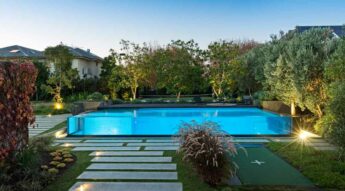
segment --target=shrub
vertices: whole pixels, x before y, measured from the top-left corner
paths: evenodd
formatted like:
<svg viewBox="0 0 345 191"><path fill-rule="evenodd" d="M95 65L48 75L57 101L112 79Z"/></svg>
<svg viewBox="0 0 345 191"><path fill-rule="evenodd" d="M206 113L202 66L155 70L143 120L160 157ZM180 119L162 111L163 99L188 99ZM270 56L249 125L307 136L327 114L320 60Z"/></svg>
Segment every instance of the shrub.
<svg viewBox="0 0 345 191"><path fill-rule="evenodd" d="M223 133L219 130L219 125L215 123L211 122L205 122L201 124L192 121L192 123L183 123L180 128L179 132L180 138L180 142L181 146L179 151L183 153L184 156L183 159L189 161L196 169L198 173L203 179L207 183L213 186L220 184L223 181L228 178L235 175L236 171L236 164L232 162L232 157L237 153L235 147L231 141L231 137L228 137Z"/></svg>
<svg viewBox="0 0 345 191"><path fill-rule="evenodd" d="M36 152L40 152L49 151L50 147L53 142L54 138L53 136L38 136L40 137L35 137L30 140L29 147L34 148Z"/></svg>
<svg viewBox="0 0 345 191"><path fill-rule="evenodd" d="M0 62L0 138L0 161L8 157L8 155L16 151L22 150L28 144L28 125L34 122L33 110L30 103L30 97L35 93L35 82L37 74L37 71L35 67L32 63L22 63Z"/></svg>
<svg viewBox="0 0 345 191"><path fill-rule="evenodd" d="M104 100L104 96L100 93L99 92L95 92L91 94L87 97L88 102L89 101L103 101Z"/></svg>

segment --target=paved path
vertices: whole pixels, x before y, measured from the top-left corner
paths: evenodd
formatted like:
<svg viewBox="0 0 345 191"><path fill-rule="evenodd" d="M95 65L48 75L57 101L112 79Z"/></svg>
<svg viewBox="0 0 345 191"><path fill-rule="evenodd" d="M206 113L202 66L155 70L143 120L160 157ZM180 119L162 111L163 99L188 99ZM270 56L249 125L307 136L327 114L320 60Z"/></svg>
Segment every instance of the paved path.
<svg viewBox="0 0 345 191"><path fill-rule="evenodd" d="M69 189L72 191L80 190L87 191L93 190L102 191L157 191L163 190L168 191L182 191L183 187L182 183L178 182L178 176L176 164L172 162L172 158L163 154L167 150L177 150L179 147L176 140L169 138L134 138L128 137L124 138L116 137L67 137L65 138L56 140L55 144L66 147L71 147L73 151L91 151L90 156L92 156L91 163L77 178L76 183ZM244 137L234 139L234 143L240 143L244 145L260 145L269 142L293 142L297 139L286 137ZM312 138L308 144L316 149L323 150L332 150L336 148L319 138Z"/></svg>
<svg viewBox="0 0 345 191"><path fill-rule="evenodd" d="M28 127L29 131L29 137L33 137L50 129L54 127L58 124L66 120L69 115L70 117L70 114L64 114L60 115L54 115L50 116L46 115L36 115L36 120L34 124Z"/></svg>
<svg viewBox="0 0 345 191"><path fill-rule="evenodd" d="M74 191L80 190L87 191L95 190L100 191L183 191L182 183L178 182L177 164L172 162L172 157L164 156L164 148L170 148L167 150L178 150L178 144L177 142L168 138L160 139L154 139L146 140L139 138L129 138L125 139L117 138L106 138L102 139L96 138L65 138L54 141L57 144L64 147L72 147L74 151L94 151L89 154L95 158L91 159L91 164L77 178L77 182L69 190ZM154 148L154 151L145 151L149 147Z"/></svg>

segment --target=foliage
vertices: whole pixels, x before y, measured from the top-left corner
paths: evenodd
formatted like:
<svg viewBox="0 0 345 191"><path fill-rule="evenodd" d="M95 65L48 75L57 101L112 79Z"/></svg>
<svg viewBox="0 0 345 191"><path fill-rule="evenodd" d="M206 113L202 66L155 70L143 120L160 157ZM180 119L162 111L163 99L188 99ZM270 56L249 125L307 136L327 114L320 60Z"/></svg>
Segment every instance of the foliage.
<svg viewBox="0 0 345 191"><path fill-rule="evenodd" d="M195 167L206 183L214 186L219 184L226 179L236 174L236 169L234 163L231 162L232 158L237 152L235 147L229 138L219 130L219 125L213 122L207 122L200 124L193 121L192 123L183 123L179 131L181 145L180 150L184 155L183 159L189 161Z"/></svg>
<svg viewBox="0 0 345 191"><path fill-rule="evenodd" d="M41 103L40 102L32 104L34 112L37 115L47 115L49 114L54 115L61 114L70 113L70 104L66 103L64 105L63 109L60 109L58 110L54 108L54 103L50 102L45 102Z"/></svg>
<svg viewBox="0 0 345 191"><path fill-rule="evenodd" d="M61 93L64 87L71 89L72 87L72 80L76 78L78 74L77 70L71 68L73 56L69 51L67 47L63 45L59 45L54 47L49 47L45 49L44 53L48 63L52 65L53 71L49 78L47 82L48 85L42 85L42 89L43 89L48 93L54 95L53 100L58 103L62 103Z"/></svg>
<svg viewBox="0 0 345 191"><path fill-rule="evenodd" d="M28 125L33 124L34 120L33 110L30 104L30 96L34 95L35 87L35 82L37 74L37 71L32 63L22 63L0 62L0 138L0 162L6 158L10 154L16 151L20 151L28 144Z"/></svg>
<svg viewBox="0 0 345 191"><path fill-rule="evenodd" d="M208 74L209 82L212 88L213 93L218 99L226 94L233 94L237 90L242 90L251 92L251 90L255 84L249 84L255 82L250 82L249 80L252 74L249 70L249 66L250 61L245 62L240 56L247 52L251 49L256 46L256 43L251 41L245 42L241 42L227 41L223 41L213 42L208 47L208 57L210 61L210 64L208 68Z"/></svg>
<svg viewBox="0 0 345 191"><path fill-rule="evenodd" d="M29 145L20 151L16 151L13 155L13 160L8 160L4 161L0 167L0 180L1 184L5 186L5 190L24 191L39 190L43 190L44 188L54 177L47 172L41 170L41 164L43 160L43 156L42 154L50 149L50 144L52 141L52 137L40 137L30 141Z"/></svg>
<svg viewBox="0 0 345 191"><path fill-rule="evenodd" d="M303 146L297 143L290 144L284 143L275 143L271 142L267 144L270 149L278 154L285 159L312 181L316 186L324 188L331 188L335 189L344 190L345 188L345 164L341 161L337 160L338 156L337 156L336 152L328 151L321 151L315 150L311 147Z"/></svg>
<svg viewBox="0 0 345 191"><path fill-rule="evenodd" d="M104 96L99 92L95 92L91 94L87 97L88 102L89 101L103 101L104 100Z"/></svg>
<svg viewBox="0 0 345 191"><path fill-rule="evenodd" d="M329 102L327 106L326 114L318 124L318 130L331 140L332 142L340 147L340 152L339 152L341 160L345 160L345 105L344 106L345 98L345 77L344 73L345 69L345 39L342 39L339 43L335 52L331 57L328 62L326 67L325 74L329 82L328 92L329 96Z"/></svg>
<svg viewBox="0 0 345 191"><path fill-rule="evenodd" d="M47 81L49 77L50 73L49 68L45 62L35 60L33 63L35 66L38 72L38 74L36 80L35 87L36 85L36 98L40 100L45 99L47 95L45 91L41 89L41 86L45 84L46 84Z"/></svg>
<svg viewBox="0 0 345 191"><path fill-rule="evenodd" d="M158 86L162 88L166 88L167 92L175 95L179 99L182 93L192 93L195 91L200 90L203 85L203 79L202 77L204 72L202 67L203 57L203 53L199 47L197 43L192 40L185 42L186 41L177 40L170 43L165 50L163 59L161 62L159 77Z"/></svg>

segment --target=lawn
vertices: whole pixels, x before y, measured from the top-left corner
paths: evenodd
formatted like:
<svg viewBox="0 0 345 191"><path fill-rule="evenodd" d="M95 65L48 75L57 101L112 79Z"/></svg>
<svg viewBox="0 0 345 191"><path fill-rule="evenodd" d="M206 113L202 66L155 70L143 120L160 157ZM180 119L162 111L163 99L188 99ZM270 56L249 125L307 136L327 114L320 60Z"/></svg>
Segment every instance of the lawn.
<svg viewBox="0 0 345 191"><path fill-rule="evenodd" d="M267 147L289 162L289 163L302 172L302 174L309 178L316 186L324 188L330 188L334 189L345 190L345 163L338 160L338 156L336 152L330 151L317 151L310 147L302 146L297 143L290 144L284 143L274 143L272 142L267 144Z"/></svg>
<svg viewBox="0 0 345 191"><path fill-rule="evenodd" d="M34 110L35 115L47 115L49 114L54 115L61 114L70 113L70 108L71 104L69 103L64 103L64 108L62 109L56 110L58 109L54 109L54 103L52 102L32 102L32 106Z"/></svg>

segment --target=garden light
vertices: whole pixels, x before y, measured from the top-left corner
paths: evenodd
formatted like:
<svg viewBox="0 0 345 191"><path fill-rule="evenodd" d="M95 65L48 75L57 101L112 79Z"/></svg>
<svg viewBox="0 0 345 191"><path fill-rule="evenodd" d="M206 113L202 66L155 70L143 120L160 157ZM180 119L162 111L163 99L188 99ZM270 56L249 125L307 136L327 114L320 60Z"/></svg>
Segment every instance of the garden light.
<svg viewBox="0 0 345 191"><path fill-rule="evenodd" d="M63 138L67 136L67 134L63 131L65 130L59 130L61 131L57 131L54 135L55 135L55 138Z"/></svg>
<svg viewBox="0 0 345 191"><path fill-rule="evenodd" d="M58 110L63 109L63 104L61 103L55 103L54 106L54 108Z"/></svg>
<svg viewBox="0 0 345 191"><path fill-rule="evenodd" d="M310 132L304 130L300 130L298 134L297 133L297 137L300 141L304 142L308 140L308 139L312 137L316 137L318 136Z"/></svg>
<svg viewBox="0 0 345 191"><path fill-rule="evenodd" d="M52 114L49 114L46 116L51 117L52 117Z"/></svg>

